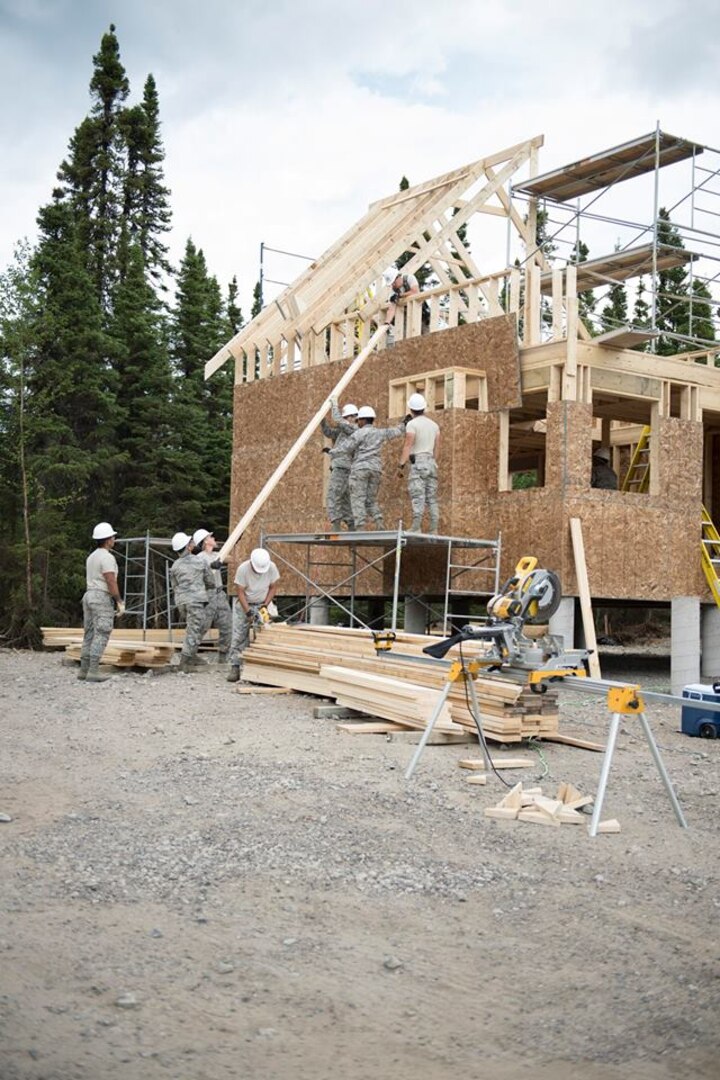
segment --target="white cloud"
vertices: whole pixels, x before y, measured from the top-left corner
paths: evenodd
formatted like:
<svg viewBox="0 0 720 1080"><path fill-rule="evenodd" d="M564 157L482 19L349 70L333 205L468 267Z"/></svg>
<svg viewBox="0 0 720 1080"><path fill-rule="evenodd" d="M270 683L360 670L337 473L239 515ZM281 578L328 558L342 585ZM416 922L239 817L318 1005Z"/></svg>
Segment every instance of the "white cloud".
<svg viewBox="0 0 720 1080"><path fill-rule="evenodd" d="M414 183L535 134L547 134L540 167L544 171L653 129L658 117L666 130L713 142L720 94L712 65L691 61L708 0L700 0L690 12L676 0L606 0L602 9L565 0L491 5L474 0L418 0L410 6L369 0L362 4L309 0L226 3L222 0L166 0L149 5L127 0L116 18L121 51L137 99L146 73L152 70L158 83L174 217L173 256L179 259L188 235L205 251L210 268L223 283L237 273L245 310L257 275L259 242L316 256L365 212L368 203L393 191L404 173ZM33 229L37 207L48 198L71 132L87 110L92 57L113 15L110 2L34 5L31 18L0 7L0 89L6 106L0 131L7 149L0 187L0 265L8 261L14 240ZM269 274L287 281L303 264L278 258L268 262Z"/></svg>

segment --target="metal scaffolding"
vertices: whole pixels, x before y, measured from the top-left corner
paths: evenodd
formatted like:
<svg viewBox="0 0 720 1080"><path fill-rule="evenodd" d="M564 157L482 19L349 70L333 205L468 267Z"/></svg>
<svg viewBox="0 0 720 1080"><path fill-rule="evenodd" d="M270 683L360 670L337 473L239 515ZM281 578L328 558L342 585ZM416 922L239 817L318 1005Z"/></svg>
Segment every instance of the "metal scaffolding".
<svg viewBox="0 0 720 1080"><path fill-rule="evenodd" d="M136 617L142 631L167 627L171 641L173 627L181 624L172 622L173 604L169 572L173 559L170 539L153 537L148 533L142 537L116 538L114 551L121 563L122 592L127 616Z"/></svg>
<svg viewBox="0 0 720 1080"><path fill-rule="evenodd" d="M445 591L443 605L443 630L447 631L453 620L452 597L482 597L491 595L499 591L500 577L501 537L494 540L473 539L405 531L400 521L397 530L337 533L276 534L261 534L261 544L276 559L305 582L305 599L299 614L307 615L318 598L324 598L348 616L350 626L369 627L357 613L358 581L361 575L370 572L382 574L384 566L388 560L393 560L393 583L390 629L397 630L400 594L402 589L402 560L405 549L433 547L446 550ZM278 551L278 545L293 545L305 549L302 567ZM319 579L328 567L340 572L339 579L327 586L320 584ZM473 576L478 588L458 588L458 579L466 575ZM473 562L458 561L458 552L476 552ZM367 549L380 549L378 554ZM424 604L420 597L412 597Z"/></svg>
<svg viewBox="0 0 720 1080"><path fill-rule="evenodd" d="M537 204L543 216L543 236L539 242L550 263L557 267L564 261L577 266L579 290L595 290L593 310L584 310L583 317L594 331L615 329L602 314L603 303L610 300L610 289L632 278L647 279L641 298L647 298L648 314L644 327L655 337L659 334L677 343L678 351L711 347L720 341L720 317L718 311L720 268L720 150L663 132L658 124L653 132L514 186L511 197L520 203ZM663 286L662 275L675 261L675 265L687 264L687 283L678 294ZM583 261L580 246L590 241L613 253ZM662 322L672 313L676 319L682 315L682 332L673 332ZM637 220L637 206L650 204L647 219ZM524 261L532 261L538 248L524 252ZM624 326L633 323L631 306ZM672 231L671 245L663 239ZM649 348L654 352L655 342L650 340Z"/></svg>

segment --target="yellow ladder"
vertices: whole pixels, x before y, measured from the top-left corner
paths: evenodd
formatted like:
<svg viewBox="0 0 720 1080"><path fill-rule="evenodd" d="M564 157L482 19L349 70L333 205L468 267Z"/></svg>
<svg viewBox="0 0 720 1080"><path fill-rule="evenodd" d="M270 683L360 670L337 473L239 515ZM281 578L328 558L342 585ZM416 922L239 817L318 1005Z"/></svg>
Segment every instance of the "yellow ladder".
<svg viewBox="0 0 720 1080"><path fill-rule="evenodd" d="M702 563L705 576L716 603L720 608L720 536L705 506L702 506Z"/></svg>
<svg viewBox="0 0 720 1080"><path fill-rule="evenodd" d="M635 447L629 466L621 487L622 492L632 491L644 493L648 491L650 469L649 448L649 441L651 430L650 426L645 425L643 429L639 440Z"/></svg>

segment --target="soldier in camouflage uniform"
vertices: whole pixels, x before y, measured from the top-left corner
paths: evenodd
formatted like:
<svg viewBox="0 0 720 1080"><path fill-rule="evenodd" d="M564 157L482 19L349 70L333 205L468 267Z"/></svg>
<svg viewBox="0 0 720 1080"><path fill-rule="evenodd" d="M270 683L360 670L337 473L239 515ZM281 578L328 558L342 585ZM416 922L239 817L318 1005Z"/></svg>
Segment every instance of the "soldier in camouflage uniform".
<svg viewBox="0 0 720 1080"><path fill-rule="evenodd" d="M208 591L215 588L213 573L206 562L192 554L192 538L188 535L180 531L173 536L171 543L173 549L179 556L170 569L170 573L175 604L186 623L185 639L182 650L179 671L188 673L198 666L197 652L205 632L207 619Z"/></svg>
<svg viewBox="0 0 720 1080"><path fill-rule="evenodd" d="M335 427L324 418L321 423L322 433L333 442L333 448L323 448L330 455L331 469L327 491L327 513L334 531L340 531L343 521L349 530L353 530L354 525L348 485L351 463L351 458L347 451L347 443L356 430L357 406L350 404L345 405L341 414L336 400L331 399L332 417L335 422Z"/></svg>
<svg viewBox="0 0 720 1080"><path fill-rule="evenodd" d="M439 523L439 506L437 497L438 473L435 456L439 447L439 427L434 421L424 415L427 403L423 395L416 393L409 397L408 406L412 415L406 426L406 435L400 461L400 474L404 475L405 464L409 461L411 466L408 481L408 490L411 501L413 516L410 531L422 531L423 516L426 508L429 514L429 532L436 535Z"/></svg>
<svg viewBox="0 0 720 1080"><path fill-rule="evenodd" d="M362 529L368 516L379 530L383 527L383 517L377 499L382 474L381 449L386 441L402 436L404 432L404 424L394 428L378 429L373 426L376 414L371 406L362 406L358 413L358 429L349 439L347 445L352 462L349 479L350 497L355 530Z"/></svg>
<svg viewBox="0 0 720 1080"><path fill-rule="evenodd" d="M81 650L78 679L92 683L105 681L110 677L99 673L99 664L112 631L115 614L122 615L125 609L117 584L118 568L117 562L111 551L117 534L108 522L100 522L95 527L92 534L97 547L86 560L86 591L82 599L84 626L84 633Z"/></svg>
<svg viewBox="0 0 720 1080"><path fill-rule="evenodd" d="M211 627L216 627L218 631L218 663L226 663L231 642L232 628L232 615L227 593L223 583L221 570L217 566L215 552L218 546L213 533L205 529L197 529L192 538L193 550L197 558L204 561L210 566L214 581L214 587L209 589L203 638Z"/></svg>

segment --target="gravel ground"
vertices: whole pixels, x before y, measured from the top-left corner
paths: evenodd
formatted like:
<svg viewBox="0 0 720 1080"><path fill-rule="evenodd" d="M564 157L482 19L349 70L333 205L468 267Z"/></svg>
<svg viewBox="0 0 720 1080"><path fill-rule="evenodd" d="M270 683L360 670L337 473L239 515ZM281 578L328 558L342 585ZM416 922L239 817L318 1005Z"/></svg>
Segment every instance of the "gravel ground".
<svg viewBox="0 0 720 1080"><path fill-rule="evenodd" d="M677 709L655 705L647 710L691 828L678 828L641 733L631 719L623 726L603 815L620 819L622 833L590 839L583 827L548 828L484 819L482 808L497 802L504 790L495 777L484 787L470 787L455 762L473 750L459 745L428 747L411 782L402 776L413 750L406 737L341 735L332 720L313 718L314 697L237 695L215 667L193 676L124 673L96 686L79 683L58 654L0 653L3 744L0 810L13 820L1 824L0 1077L4 1080L276 1080L444 1078L630 1080L717 1080L720 979L717 957L720 744L681 736ZM537 767L505 778L539 781L549 793L564 779L591 793L597 784L601 755L553 743L529 749ZM603 701L562 691L563 728L603 741L609 718ZM662 656L641 663L625 652L607 662L610 677L638 674L646 686L666 687L668 670Z"/></svg>

